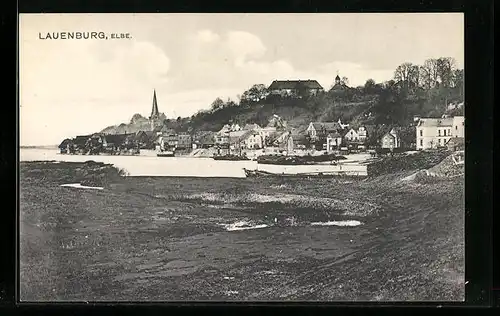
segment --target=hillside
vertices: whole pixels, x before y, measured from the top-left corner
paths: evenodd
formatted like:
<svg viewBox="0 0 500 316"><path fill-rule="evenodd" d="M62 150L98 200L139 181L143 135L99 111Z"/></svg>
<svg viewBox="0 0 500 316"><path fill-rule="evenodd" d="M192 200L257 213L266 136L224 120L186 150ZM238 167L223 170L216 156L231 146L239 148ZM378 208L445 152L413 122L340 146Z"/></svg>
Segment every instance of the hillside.
<svg viewBox="0 0 500 316"><path fill-rule="evenodd" d="M264 84L256 84L242 94L238 102L217 98L211 105L209 110L200 111L190 117L173 119L167 119L163 113L162 124L168 128L178 132L203 131L217 131L225 124L233 122L242 125L249 123L256 123L262 126L267 125L269 118L276 114L288 123L289 128L304 128L312 121L336 121L340 119L353 125L364 124L409 126L414 116L439 117L444 114L463 115L464 109L447 109L448 104L463 102L463 69L453 69L454 61L449 58L428 59L422 66L405 63L396 68L394 79L381 83L376 83L369 78L363 86L349 87L345 84L311 96L306 95L282 96L271 95ZM102 132L109 133L128 133L151 129L148 119L136 113L129 123L105 128Z"/></svg>
<svg viewBox="0 0 500 316"><path fill-rule="evenodd" d="M150 130L151 126L150 121L146 118L139 114L134 114L131 119L129 123L123 123L119 125L109 126L100 131L101 133L110 134L118 134L131 133L135 133L142 130ZM166 119L165 114L161 113L160 117L164 120Z"/></svg>
<svg viewBox="0 0 500 316"><path fill-rule="evenodd" d="M340 118L343 122L349 122L353 125L362 124L393 124L405 126L413 122L413 116L424 116L438 117L447 113L445 101L458 102L463 101L453 89L435 89L439 91L418 91L413 94L404 94L397 90L397 86L384 87L380 85L379 90L374 92L367 92L364 87L354 88L341 94L330 91L313 96L302 98L289 98L271 97L255 102L247 102L228 106L224 105L216 109L198 113L190 118L186 123L196 130L218 130L226 123L232 121L239 124L254 123L265 126L268 118L274 114L278 115L288 122L289 126L294 128L305 127L312 121L336 121ZM463 110L454 110L452 114L463 114Z"/></svg>

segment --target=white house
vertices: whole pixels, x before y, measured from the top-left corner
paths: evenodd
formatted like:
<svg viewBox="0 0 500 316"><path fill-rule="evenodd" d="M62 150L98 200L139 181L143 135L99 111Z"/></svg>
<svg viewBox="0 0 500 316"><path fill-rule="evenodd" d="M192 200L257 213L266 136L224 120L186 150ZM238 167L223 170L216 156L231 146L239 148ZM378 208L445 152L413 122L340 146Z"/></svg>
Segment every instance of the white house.
<svg viewBox="0 0 500 316"><path fill-rule="evenodd" d="M452 136L455 137L464 137L465 127L465 120L464 116L455 116L454 118L453 116L452 132Z"/></svg>
<svg viewBox="0 0 500 316"><path fill-rule="evenodd" d="M226 134L231 131L231 126L229 124L225 124L217 133L217 135L222 135Z"/></svg>
<svg viewBox="0 0 500 316"><path fill-rule="evenodd" d="M259 149L263 148L263 140L258 131L250 130L242 130L229 133L229 145L231 150L248 149Z"/></svg>
<svg viewBox="0 0 500 316"><path fill-rule="evenodd" d="M308 127L306 131L309 136L311 139L315 139L323 137L325 137L330 133L338 132L342 129L339 123L337 122L311 122Z"/></svg>
<svg viewBox="0 0 500 316"><path fill-rule="evenodd" d="M332 133L328 134L327 138L326 149L328 151L332 151L336 149L339 149L342 143L342 136L337 132Z"/></svg>
<svg viewBox="0 0 500 316"><path fill-rule="evenodd" d="M268 126L260 129L259 132L261 136L264 140L268 138L277 131L277 129L276 127Z"/></svg>
<svg viewBox="0 0 500 316"><path fill-rule="evenodd" d="M451 118L421 118L418 123L416 129L417 150L423 150L445 146L451 137L464 137L464 133L465 125L463 116L458 116Z"/></svg>
<svg viewBox="0 0 500 316"><path fill-rule="evenodd" d="M240 131L241 129L241 128L238 124L234 124L230 125L229 124L225 124L222 128L222 129L217 132L218 135L222 135L226 134L230 132Z"/></svg>
<svg viewBox="0 0 500 316"><path fill-rule="evenodd" d="M358 128L352 128L346 133L344 137L347 141L354 142L363 142L366 140L367 136L367 131L365 127L363 126L362 126Z"/></svg>
<svg viewBox="0 0 500 316"><path fill-rule="evenodd" d="M259 132L252 131L251 133L244 138L244 143L248 149L259 149L263 148L263 140Z"/></svg>
<svg viewBox="0 0 500 316"><path fill-rule="evenodd" d="M381 147L384 148L390 149L399 148L401 147L401 140L396 130L397 129L392 128L391 130L383 135L381 139Z"/></svg>

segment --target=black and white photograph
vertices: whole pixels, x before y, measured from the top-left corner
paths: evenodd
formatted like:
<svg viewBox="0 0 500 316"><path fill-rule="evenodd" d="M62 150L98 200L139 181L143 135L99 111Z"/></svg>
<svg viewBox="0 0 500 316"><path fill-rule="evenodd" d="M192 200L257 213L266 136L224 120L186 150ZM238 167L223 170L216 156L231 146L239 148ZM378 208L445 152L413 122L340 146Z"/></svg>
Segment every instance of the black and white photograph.
<svg viewBox="0 0 500 316"><path fill-rule="evenodd" d="M465 177L464 14L458 13L137 13L61 14L19 14L19 301L24 302L230 302L405 302L428 301L463 302L465 298Z"/></svg>

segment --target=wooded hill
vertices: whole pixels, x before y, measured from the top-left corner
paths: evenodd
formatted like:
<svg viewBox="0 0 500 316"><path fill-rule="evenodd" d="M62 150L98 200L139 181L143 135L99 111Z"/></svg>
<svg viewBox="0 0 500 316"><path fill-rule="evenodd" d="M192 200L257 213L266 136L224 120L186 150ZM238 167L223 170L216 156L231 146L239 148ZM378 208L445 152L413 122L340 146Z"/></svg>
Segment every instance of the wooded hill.
<svg viewBox="0 0 500 316"><path fill-rule="evenodd" d="M439 117L444 114L463 115L463 109L447 111L447 104L464 102L464 82L463 69L456 69L454 58L445 57L436 59L429 59L422 65L404 63L395 70L393 79L379 84L369 78L363 86L353 87L331 88L312 96L306 95L295 95L284 97L270 94L265 84L256 84L242 94L238 101L217 99L211 105L210 109L201 111L190 117L164 120L164 125L177 132L192 132L206 130L215 131L220 130L225 123L236 123L243 125L250 123L256 123L262 126L267 125L269 118L276 114L286 121L288 126L294 128L306 128L310 121L336 121L340 119L353 125L363 124L408 126L416 115L426 117ZM136 115L134 120L129 124L122 124L121 129L126 129L130 132L140 126L146 127L145 119ZM347 85L348 79L343 77L343 83ZM117 127L109 127L109 131Z"/></svg>

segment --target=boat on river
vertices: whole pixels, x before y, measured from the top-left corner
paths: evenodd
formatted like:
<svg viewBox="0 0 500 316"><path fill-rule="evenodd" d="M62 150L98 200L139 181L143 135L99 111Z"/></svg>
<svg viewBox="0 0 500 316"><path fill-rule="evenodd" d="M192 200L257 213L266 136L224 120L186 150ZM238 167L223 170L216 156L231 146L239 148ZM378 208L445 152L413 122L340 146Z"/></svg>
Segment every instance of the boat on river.
<svg viewBox="0 0 500 316"><path fill-rule="evenodd" d="M246 177L250 178L259 177L280 177L307 178L311 177L318 178L336 178L343 177L362 178L367 176L361 172L353 171L342 171L320 172L307 172L295 173L281 172L283 173L265 171L261 170L252 170L244 168L243 169L245 173Z"/></svg>
<svg viewBox="0 0 500 316"><path fill-rule="evenodd" d="M161 151L157 153L157 157L173 157L175 156L175 152L173 151Z"/></svg>
<svg viewBox="0 0 500 316"><path fill-rule="evenodd" d="M216 155L212 157L214 160L218 160L235 161L247 161L252 159L242 155L233 155L229 154L231 155Z"/></svg>

